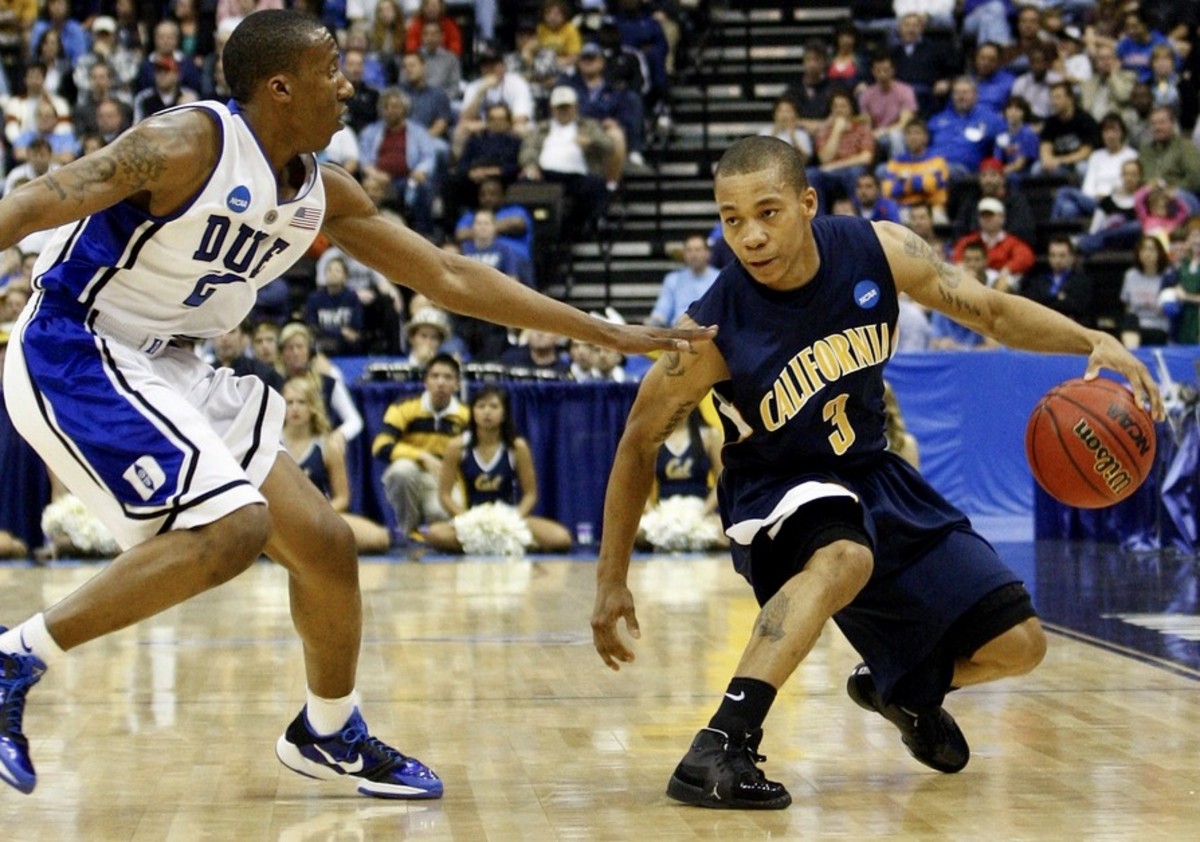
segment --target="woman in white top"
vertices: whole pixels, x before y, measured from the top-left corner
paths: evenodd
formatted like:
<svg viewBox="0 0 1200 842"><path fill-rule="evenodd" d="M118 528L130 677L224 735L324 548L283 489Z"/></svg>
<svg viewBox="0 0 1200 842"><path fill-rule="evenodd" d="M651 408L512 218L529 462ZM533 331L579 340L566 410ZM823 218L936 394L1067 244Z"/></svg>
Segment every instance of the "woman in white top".
<svg viewBox="0 0 1200 842"><path fill-rule="evenodd" d="M770 136L782 140L801 152L806 163L811 156L813 151L812 140L806 131L801 127L795 104L791 99L782 95L774 104L772 125L758 132L762 136Z"/></svg>

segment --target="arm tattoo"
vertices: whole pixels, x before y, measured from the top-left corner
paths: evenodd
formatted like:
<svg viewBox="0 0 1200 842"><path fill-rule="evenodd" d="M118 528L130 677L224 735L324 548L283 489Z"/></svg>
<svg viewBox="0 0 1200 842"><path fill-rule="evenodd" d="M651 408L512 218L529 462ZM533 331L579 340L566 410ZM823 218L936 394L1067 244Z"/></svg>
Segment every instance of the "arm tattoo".
<svg viewBox="0 0 1200 842"><path fill-rule="evenodd" d="M116 145L114 152L116 166L120 169L122 177L136 188L142 188L163 174L166 164L166 156L143 136L131 134L122 142ZM111 169L106 176L111 177ZM103 157L100 161L107 162Z"/></svg>
<svg viewBox="0 0 1200 842"><path fill-rule="evenodd" d="M117 165L109 155L100 155L93 159L85 159L79 163L72 173L73 177L65 181L53 175L47 175L43 182L48 190L55 193L61 201L69 197L78 202L83 201L88 187L93 184L97 184L110 181L117 170Z"/></svg>
<svg viewBox="0 0 1200 842"><path fill-rule="evenodd" d="M760 613L756 626L756 632L759 637L768 638L775 642L782 640L786 634L784 626L786 617L790 606L790 599L786 594L779 592L769 600Z"/></svg>
<svg viewBox="0 0 1200 842"><path fill-rule="evenodd" d="M945 288L938 289L942 299L949 308L961 313L976 316L981 316L982 312L979 307L961 298Z"/></svg>
<svg viewBox="0 0 1200 842"><path fill-rule="evenodd" d="M924 240L914 233L909 233L905 240L904 247L906 255L927 261L934 267L943 285L952 289L959 286L961 278L953 267L940 258L937 254Z"/></svg>
<svg viewBox="0 0 1200 842"><path fill-rule="evenodd" d="M655 443L661 445L688 415L694 407L696 403L688 402L678 406L663 428L655 438Z"/></svg>
<svg viewBox="0 0 1200 842"><path fill-rule="evenodd" d="M668 351L663 354L665 369L665 375L668 377L676 377L681 376L686 372L686 368L683 364L682 356L679 351Z"/></svg>

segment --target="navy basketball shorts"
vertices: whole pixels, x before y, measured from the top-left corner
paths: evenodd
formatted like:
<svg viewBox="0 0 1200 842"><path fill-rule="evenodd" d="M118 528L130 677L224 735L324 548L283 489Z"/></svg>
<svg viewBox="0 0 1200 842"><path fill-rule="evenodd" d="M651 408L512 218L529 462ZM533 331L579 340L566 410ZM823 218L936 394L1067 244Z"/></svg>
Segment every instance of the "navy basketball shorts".
<svg viewBox="0 0 1200 842"><path fill-rule="evenodd" d="M229 369L214 370L189 348L168 346L155 357L94 333L73 315L37 311L36 300L17 323L5 367L5 399L15 427L66 486L104 523L120 546L127 549L161 532L207 525L245 505L266 503L259 489L277 459L285 409L283 399L255 377L238 377Z"/></svg>
<svg viewBox="0 0 1200 842"><path fill-rule="evenodd" d="M940 703L950 686L955 658L969 656L997 635L1036 615L1027 591L986 540L971 529L969 521L902 461L886 453L876 468L836 477L827 474L801 480L839 491L806 502L769 530L760 530L749 547L735 547L735 562L750 581L760 604L764 604L822 547L839 540L852 540L872 549L875 563L871 578L854 600L832 618L871 669L884 701L917 706Z"/></svg>

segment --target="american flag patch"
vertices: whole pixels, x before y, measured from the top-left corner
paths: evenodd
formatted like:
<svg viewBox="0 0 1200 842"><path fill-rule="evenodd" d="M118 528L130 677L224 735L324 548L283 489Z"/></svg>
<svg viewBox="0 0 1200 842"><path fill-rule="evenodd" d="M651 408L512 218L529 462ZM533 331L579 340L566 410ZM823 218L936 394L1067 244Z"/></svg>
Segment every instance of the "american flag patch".
<svg viewBox="0 0 1200 842"><path fill-rule="evenodd" d="M314 230L318 228L321 222L322 216L322 212L320 209L311 207L301 207L295 213L289 226L307 230Z"/></svg>

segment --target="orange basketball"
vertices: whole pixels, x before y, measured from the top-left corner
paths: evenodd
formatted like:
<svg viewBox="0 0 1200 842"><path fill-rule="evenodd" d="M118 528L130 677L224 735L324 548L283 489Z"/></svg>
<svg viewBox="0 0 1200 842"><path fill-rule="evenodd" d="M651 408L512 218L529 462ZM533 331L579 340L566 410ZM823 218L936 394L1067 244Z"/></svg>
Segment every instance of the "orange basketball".
<svg viewBox="0 0 1200 842"><path fill-rule="evenodd" d="M1037 483L1049 494L1061 502L1079 508L1099 508L1111 505L1129 497L1142 483L1152 468L1156 449L1156 430L1150 414L1137 405L1130 389L1111 380L1098 378L1094 380L1072 379L1054 387L1044 395L1031 415L1027 426L1025 440L1027 458Z"/></svg>

